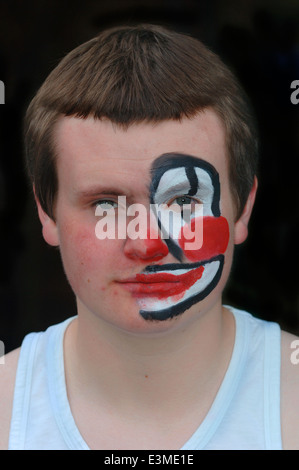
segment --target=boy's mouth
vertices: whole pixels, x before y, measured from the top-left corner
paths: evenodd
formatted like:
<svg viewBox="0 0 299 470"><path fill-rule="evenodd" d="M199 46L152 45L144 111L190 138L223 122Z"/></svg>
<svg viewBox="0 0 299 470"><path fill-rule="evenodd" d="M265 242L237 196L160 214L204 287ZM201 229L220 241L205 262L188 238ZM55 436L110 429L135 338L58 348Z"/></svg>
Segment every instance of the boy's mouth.
<svg viewBox="0 0 299 470"><path fill-rule="evenodd" d="M139 305L139 312L145 320L156 320L160 321L169 319L182 313L196 303L204 299L215 287L218 283L221 276L224 263L224 255L221 254L210 259L195 263L178 263L159 265L153 265L147 266L143 272L117 282L135 298Z"/></svg>
<svg viewBox="0 0 299 470"><path fill-rule="evenodd" d="M204 267L202 264L191 268L189 264L187 269L179 265L150 266L151 270L155 269L156 272L149 272L137 274L121 282L124 288L131 292L135 298L144 297L168 298L174 295L178 295L184 292L191 287L194 283L200 279L204 271Z"/></svg>

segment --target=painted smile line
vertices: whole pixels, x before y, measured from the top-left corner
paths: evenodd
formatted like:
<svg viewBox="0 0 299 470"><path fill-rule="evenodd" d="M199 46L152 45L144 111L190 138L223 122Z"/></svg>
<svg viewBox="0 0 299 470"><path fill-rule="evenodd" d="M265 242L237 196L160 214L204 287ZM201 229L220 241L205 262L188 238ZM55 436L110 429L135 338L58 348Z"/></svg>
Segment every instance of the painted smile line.
<svg viewBox="0 0 299 470"><path fill-rule="evenodd" d="M201 278L205 267L201 265L191 269L188 266L188 271L180 267L179 271L182 274L173 274L167 271L150 274L140 274L121 282L125 288L131 292L134 296L139 297L149 296L161 298L162 297L169 297L180 294L190 287Z"/></svg>
<svg viewBox="0 0 299 470"><path fill-rule="evenodd" d="M205 269L205 264L217 261L219 257L217 256L209 260L196 263L187 264L177 264L153 265L146 267L145 272L118 282L124 286L124 288L132 293L136 297L146 297L167 298L185 292L194 284L201 279Z"/></svg>
<svg viewBox="0 0 299 470"><path fill-rule="evenodd" d="M194 271L202 266L203 270L200 276L188 285L183 281L184 290L176 296L170 296L169 291L159 296L142 296L136 297L141 306L140 313L145 320L152 321L163 321L174 317L181 314L193 305L202 300L216 287L221 277L224 264L224 255L220 254L208 260L194 264L184 265L173 264L173 269L177 271L182 268L188 269L193 268ZM158 271L162 268L169 268L170 265L162 266L151 266L147 268L151 271Z"/></svg>

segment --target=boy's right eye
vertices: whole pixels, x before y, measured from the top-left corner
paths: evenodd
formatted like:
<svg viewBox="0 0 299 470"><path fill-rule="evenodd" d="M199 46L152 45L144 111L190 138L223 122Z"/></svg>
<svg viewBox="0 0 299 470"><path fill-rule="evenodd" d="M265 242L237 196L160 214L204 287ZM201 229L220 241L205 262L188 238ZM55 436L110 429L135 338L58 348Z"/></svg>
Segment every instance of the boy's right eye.
<svg viewBox="0 0 299 470"><path fill-rule="evenodd" d="M107 199L103 199L103 200L96 201L95 204L96 207L101 207L102 210L108 210L112 208L116 209L118 206L117 202L116 202L112 200Z"/></svg>
<svg viewBox="0 0 299 470"><path fill-rule="evenodd" d="M115 216L115 214L118 209L118 204L116 201L108 199L102 199L94 202L93 205L95 208L95 215L97 216L101 216L108 215Z"/></svg>

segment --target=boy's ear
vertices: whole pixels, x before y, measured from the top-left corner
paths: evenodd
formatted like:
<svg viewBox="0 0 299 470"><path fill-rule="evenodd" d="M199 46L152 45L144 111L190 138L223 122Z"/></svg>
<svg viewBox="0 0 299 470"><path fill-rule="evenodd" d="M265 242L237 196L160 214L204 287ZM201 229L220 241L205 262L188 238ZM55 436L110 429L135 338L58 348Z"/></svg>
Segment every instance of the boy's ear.
<svg viewBox="0 0 299 470"><path fill-rule="evenodd" d="M248 235L248 226L255 200L258 184L257 177L255 177L254 182L243 211L241 216L235 224L234 229L234 241L235 245L243 243L246 239Z"/></svg>
<svg viewBox="0 0 299 470"><path fill-rule="evenodd" d="M59 246L59 240L57 227L56 223L43 209L34 191L35 200L37 205L38 213L39 218L42 225L42 232L44 240L50 245L53 246Z"/></svg>

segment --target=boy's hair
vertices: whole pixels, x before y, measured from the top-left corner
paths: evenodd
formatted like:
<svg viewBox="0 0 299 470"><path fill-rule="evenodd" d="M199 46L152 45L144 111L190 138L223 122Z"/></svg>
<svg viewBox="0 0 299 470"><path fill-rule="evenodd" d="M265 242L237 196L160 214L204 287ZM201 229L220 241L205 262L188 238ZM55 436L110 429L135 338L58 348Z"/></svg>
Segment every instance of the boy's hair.
<svg viewBox="0 0 299 470"><path fill-rule="evenodd" d="M81 117L106 118L119 125L124 126L140 122L157 122L165 120L179 120L184 117L192 117L204 109L212 108L221 119L225 129L230 182L238 219L241 214L252 186L257 169L257 139L255 125L247 99L236 78L217 56L196 39L155 25L141 25L133 27L118 27L105 30L96 37L81 45L69 53L50 74L35 96L28 108L25 120L25 152L28 171L35 189L35 193L45 212L54 219L55 200L58 189L58 182L56 170L55 142L54 131L57 120L64 115Z"/></svg>

